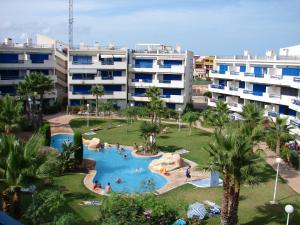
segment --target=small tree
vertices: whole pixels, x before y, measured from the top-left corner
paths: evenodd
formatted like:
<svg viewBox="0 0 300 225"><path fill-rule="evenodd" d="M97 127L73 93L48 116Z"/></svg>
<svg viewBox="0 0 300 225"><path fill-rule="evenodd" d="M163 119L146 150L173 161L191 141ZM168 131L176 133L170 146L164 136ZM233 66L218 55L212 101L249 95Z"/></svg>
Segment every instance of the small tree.
<svg viewBox="0 0 300 225"><path fill-rule="evenodd" d="M83 159L83 148L82 133L81 133L77 131L74 134L74 146L76 146L76 149L74 155L75 160L77 165L80 165L82 163Z"/></svg>
<svg viewBox="0 0 300 225"><path fill-rule="evenodd" d="M14 128L18 127L21 121L22 105L13 98L13 97L7 95L2 99L0 101L0 126L3 127L6 134L10 134Z"/></svg>
<svg viewBox="0 0 300 225"><path fill-rule="evenodd" d="M45 146L50 146L51 142L51 128L49 124L50 123L45 123L41 128L40 126L39 133L44 137L45 143L44 142Z"/></svg>
<svg viewBox="0 0 300 225"><path fill-rule="evenodd" d="M93 86L91 90L92 95L96 96L96 116L98 116L98 111L99 105L98 107L99 102L99 98L104 95L104 89L102 85L95 85L97 86Z"/></svg>
<svg viewBox="0 0 300 225"><path fill-rule="evenodd" d="M138 108L134 107L127 106L123 111L124 114L127 118L127 122L131 124L131 126L132 126L134 118L135 119L137 115L137 109Z"/></svg>
<svg viewBox="0 0 300 225"><path fill-rule="evenodd" d="M184 121L188 123L189 125L189 135L191 135L192 129L193 122L194 124L199 118L199 114L196 112L190 111L186 113L185 113L182 118L183 120Z"/></svg>
<svg viewBox="0 0 300 225"><path fill-rule="evenodd" d="M73 160L74 153L76 150L76 146L75 146L71 143L64 143L63 146L63 150L58 157L58 159L60 163L60 174L62 174L72 169L74 165L74 158Z"/></svg>
<svg viewBox="0 0 300 225"><path fill-rule="evenodd" d="M158 132L159 134L159 126L156 124L150 123L145 121L144 120L140 126L141 136L143 137L145 146L144 147L144 153L148 150L154 151L155 153L156 149L156 137Z"/></svg>

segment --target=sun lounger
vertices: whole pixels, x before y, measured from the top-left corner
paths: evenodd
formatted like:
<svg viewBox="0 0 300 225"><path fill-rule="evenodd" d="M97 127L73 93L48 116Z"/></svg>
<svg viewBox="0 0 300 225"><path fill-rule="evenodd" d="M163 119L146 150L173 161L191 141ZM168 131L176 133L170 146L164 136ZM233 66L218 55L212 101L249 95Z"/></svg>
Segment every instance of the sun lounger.
<svg viewBox="0 0 300 225"><path fill-rule="evenodd" d="M92 132L87 132L83 134L85 135L89 135L87 136L91 135L95 135L97 133L90 131Z"/></svg>
<svg viewBox="0 0 300 225"><path fill-rule="evenodd" d="M28 188L21 188L21 192L25 192L24 193L26 192L28 193L32 193L36 190L36 186L35 185L31 185L33 186L29 186Z"/></svg>
<svg viewBox="0 0 300 225"><path fill-rule="evenodd" d="M176 150L175 153L181 154L185 154L191 152L185 149L179 149L181 150Z"/></svg>
<svg viewBox="0 0 300 225"><path fill-rule="evenodd" d="M98 131L104 129L100 127L96 127L89 130L94 131Z"/></svg>
<svg viewBox="0 0 300 225"><path fill-rule="evenodd" d="M99 206L103 203L102 202L98 201L82 201L78 204L80 205L93 206Z"/></svg>

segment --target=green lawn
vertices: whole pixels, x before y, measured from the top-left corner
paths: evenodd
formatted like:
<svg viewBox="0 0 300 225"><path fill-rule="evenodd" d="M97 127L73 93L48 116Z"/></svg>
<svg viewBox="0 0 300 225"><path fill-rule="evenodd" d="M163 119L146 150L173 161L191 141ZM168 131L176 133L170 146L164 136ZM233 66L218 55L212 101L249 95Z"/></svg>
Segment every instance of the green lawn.
<svg viewBox="0 0 300 225"><path fill-rule="evenodd" d="M193 85L207 85L212 83L212 81L205 80L201 79L197 80L193 80Z"/></svg>

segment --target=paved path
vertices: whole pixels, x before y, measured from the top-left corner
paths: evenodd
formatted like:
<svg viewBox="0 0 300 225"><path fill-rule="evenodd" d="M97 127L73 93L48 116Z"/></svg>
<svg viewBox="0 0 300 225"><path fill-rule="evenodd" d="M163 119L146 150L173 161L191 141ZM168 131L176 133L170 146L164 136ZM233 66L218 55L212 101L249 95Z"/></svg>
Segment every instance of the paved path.
<svg viewBox="0 0 300 225"><path fill-rule="evenodd" d="M290 166L285 162L283 162L280 167L279 174L287 183L294 191L300 194L300 171L295 170L295 169ZM262 142L261 141L258 145L259 150L260 149L263 149L266 155L265 159L268 164L272 166L275 171L277 166L277 165L275 162L276 157L276 153L274 151L270 150L266 143Z"/></svg>

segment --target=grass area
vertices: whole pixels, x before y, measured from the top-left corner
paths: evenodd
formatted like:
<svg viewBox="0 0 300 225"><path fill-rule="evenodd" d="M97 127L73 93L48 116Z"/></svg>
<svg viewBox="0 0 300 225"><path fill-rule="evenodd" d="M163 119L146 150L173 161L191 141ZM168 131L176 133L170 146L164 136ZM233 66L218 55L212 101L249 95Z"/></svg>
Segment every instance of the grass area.
<svg viewBox="0 0 300 225"><path fill-rule="evenodd" d="M205 80L201 79L197 80L193 80L193 83L191 84L196 85L207 85L212 83L212 81Z"/></svg>
<svg viewBox="0 0 300 225"><path fill-rule="evenodd" d="M187 149L191 152L183 156L188 159L192 160L200 164L204 164L208 157L208 154L200 148L211 140L210 134L204 131L197 129L192 129L192 134L193 135L189 136L189 129L186 127L184 125L179 133L178 129L178 125L166 124L168 128L167 132L164 134L160 134L157 138L157 143L159 147L162 151L172 152L176 150L182 148ZM134 142L141 146L143 144L143 140L140 136L139 125L140 127L141 122L139 121L134 122L132 126L128 125L125 120L111 120L107 121L103 120L92 119L90 122L90 128L101 127L104 129L96 132L96 135L88 136L86 137L90 138L95 137L100 138L101 142L115 143L119 143L122 145L128 145L133 146ZM70 124L74 131L79 131L84 133L89 130L86 125L86 119L77 119L71 121ZM107 129L110 125L115 128Z"/></svg>

